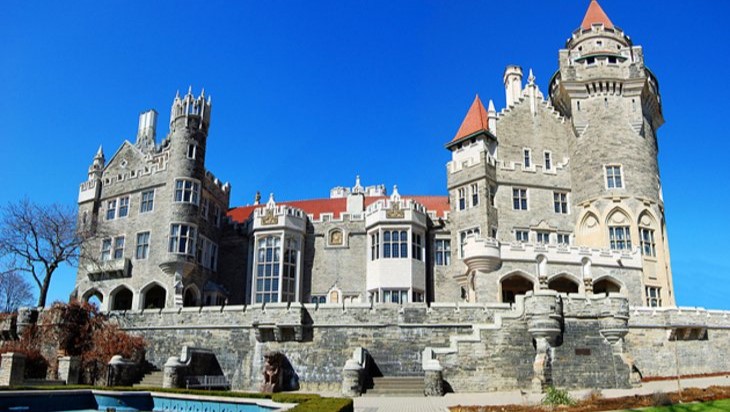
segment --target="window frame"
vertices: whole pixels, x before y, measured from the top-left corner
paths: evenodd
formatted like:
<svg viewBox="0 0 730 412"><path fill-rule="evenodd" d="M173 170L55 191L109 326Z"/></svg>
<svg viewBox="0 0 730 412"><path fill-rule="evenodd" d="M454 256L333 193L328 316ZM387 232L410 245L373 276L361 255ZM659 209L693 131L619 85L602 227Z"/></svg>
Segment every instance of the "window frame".
<svg viewBox="0 0 730 412"><path fill-rule="evenodd" d="M607 190L625 189L626 184L621 164L608 164L604 166L605 186Z"/></svg>
<svg viewBox="0 0 730 412"><path fill-rule="evenodd" d="M173 222L169 224L170 229L168 235L168 253L195 257L197 250L198 226L193 224L180 222ZM185 239L185 250L181 252L180 248L182 239ZM177 226L178 228L177 233L173 233L173 228ZM186 228L186 234L182 235L182 228Z"/></svg>
<svg viewBox="0 0 730 412"><path fill-rule="evenodd" d="M544 151L544 169L547 171L552 171L553 169L552 152L550 151Z"/></svg>
<svg viewBox="0 0 730 412"><path fill-rule="evenodd" d="M662 307L661 287L655 286L645 286L645 290L646 302L647 307Z"/></svg>
<svg viewBox="0 0 730 412"><path fill-rule="evenodd" d="M523 168L526 169L531 169L532 167L531 149L529 148L523 148Z"/></svg>
<svg viewBox="0 0 730 412"><path fill-rule="evenodd" d="M147 190L141 192L140 197L140 206L139 213L141 214L146 213L150 213L154 211L154 207L155 189ZM144 195L151 194L150 198L146 199Z"/></svg>
<svg viewBox="0 0 730 412"><path fill-rule="evenodd" d="M443 238L435 238L434 241L434 266L449 266L451 263L451 239Z"/></svg>
<svg viewBox="0 0 730 412"><path fill-rule="evenodd" d="M521 187L512 187L513 195L512 193L513 206L513 210L529 210L529 204L528 189Z"/></svg>
<svg viewBox="0 0 730 412"><path fill-rule="evenodd" d="M515 241L522 243L529 243L530 239L529 238L529 230L521 229L515 229L514 232L515 237Z"/></svg>
<svg viewBox="0 0 730 412"><path fill-rule="evenodd" d="M145 260L149 258L151 233L148 229L147 231L137 232L136 234L135 257L136 260ZM146 234L146 240L145 238L146 243L140 243L140 236ZM140 258L140 248L142 248L142 255Z"/></svg>
<svg viewBox="0 0 730 412"><path fill-rule="evenodd" d="M655 230L649 227L639 226L639 236L641 252L643 256L647 257L656 258L657 254L656 249L656 243L654 234ZM644 236L647 232L649 234L648 239ZM647 254L647 246L649 250Z"/></svg>
<svg viewBox="0 0 730 412"><path fill-rule="evenodd" d="M564 191L553 191L554 212L560 214L569 214L569 209L568 192Z"/></svg>
<svg viewBox="0 0 730 412"><path fill-rule="evenodd" d="M201 195L201 189L200 182L196 179L180 178L176 178L174 182L175 185L173 189L173 203L183 203L192 204L199 206ZM190 184L190 188L186 187L186 184ZM182 184L181 188L178 184ZM185 195L189 192L189 196ZM185 200L187 196L189 199Z"/></svg>
<svg viewBox="0 0 730 412"><path fill-rule="evenodd" d="M471 197L471 207L477 207L479 204L479 187L478 183L473 183L470 185Z"/></svg>
<svg viewBox="0 0 730 412"><path fill-rule="evenodd" d="M619 251L625 250L630 251L632 248L631 233L629 225L611 225L608 227L609 231L609 249Z"/></svg>

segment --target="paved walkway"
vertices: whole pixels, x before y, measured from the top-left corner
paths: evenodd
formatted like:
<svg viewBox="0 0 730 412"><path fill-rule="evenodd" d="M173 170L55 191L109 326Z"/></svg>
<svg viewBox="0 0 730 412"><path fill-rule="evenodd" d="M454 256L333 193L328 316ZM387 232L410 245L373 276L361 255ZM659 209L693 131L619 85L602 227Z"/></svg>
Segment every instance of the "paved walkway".
<svg viewBox="0 0 730 412"><path fill-rule="evenodd" d="M543 394L526 394L519 391L510 391L508 392L473 393L450 393L443 397L389 397L363 396L354 399L355 412L440 412L447 411L449 406L467 405L537 404L542 398ZM601 391L604 397L609 398L626 396L650 394L658 392L672 392L679 388L676 380L669 381L658 381L643 383L640 387L628 389L607 389ZM685 379L681 379L682 388L704 388L715 385L730 386L730 376L718 376L720 377ZM591 390L570 391L572 396L579 399L586 396Z"/></svg>

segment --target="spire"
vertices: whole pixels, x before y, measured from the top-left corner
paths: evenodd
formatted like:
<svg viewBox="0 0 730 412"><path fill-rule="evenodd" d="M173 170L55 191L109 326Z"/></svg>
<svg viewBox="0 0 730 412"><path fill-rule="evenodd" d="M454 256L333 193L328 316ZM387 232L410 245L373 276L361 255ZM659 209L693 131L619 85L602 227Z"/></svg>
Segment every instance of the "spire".
<svg viewBox="0 0 730 412"><path fill-rule="evenodd" d="M535 79L536 79L531 68L529 69L528 84L530 85L534 85Z"/></svg>
<svg viewBox="0 0 730 412"><path fill-rule="evenodd" d="M493 101L490 98L488 105L488 129L491 133L496 135L496 127L497 115Z"/></svg>
<svg viewBox="0 0 730 412"><path fill-rule="evenodd" d="M599 4L597 0L591 0L590 4L587 10L583 20L581 24L581 29L586 30L590 29L593 24L603 24L605 28L614 28L613 24L609 18Z"/></svg>
<svg viewBox="0 0 730 412"><path fill-rule="evenodd" d="M487 113L478 95L477 94L460 127L452 142L457 141L480 131L488 131L488 118Z"/></svg>
<svg viewBox="0 0 730 412"><path fill-rule="evenodd" d="M95 159L99 158L103 159L104 157L103 148L101 144L96 152Z"/></svg>

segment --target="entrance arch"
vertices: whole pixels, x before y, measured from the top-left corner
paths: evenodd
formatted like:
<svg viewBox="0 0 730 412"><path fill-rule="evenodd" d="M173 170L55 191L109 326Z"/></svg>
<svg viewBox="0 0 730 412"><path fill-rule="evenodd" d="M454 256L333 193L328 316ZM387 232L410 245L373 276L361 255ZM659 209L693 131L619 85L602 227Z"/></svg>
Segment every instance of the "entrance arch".
<svg viewBox="0 0 730 412"><path fill-rule="evenodd" d="M110 304L109 306L110 310L128 310L132 309L133 293L130 289L125 286L121 286L116 289L110 294Z"/></svg>
<svg viewBox="0 0 730 412"><path fill-rule="evenodd" d="M143 309L160 309L165 307L166 296L167 294L165 288L158 284L154 283L147 286L142 292L141 300Z"/></svg>
<svg viewBox="0 0 730 412"><path fill-rule="evenodd" d="M560 293L579 293L579 284L566 274L554 276L548 283L548 288L556 291Z"/></svg>
<svg viewBox="0 0 730 412"><path fill-rule="evenodd" d="M517 295L524 295L526 292L534 290L534 282L526 275L521 272L515 272L506 276L500 281L501 291L501 298L503 303L515 303Z"/></svg>

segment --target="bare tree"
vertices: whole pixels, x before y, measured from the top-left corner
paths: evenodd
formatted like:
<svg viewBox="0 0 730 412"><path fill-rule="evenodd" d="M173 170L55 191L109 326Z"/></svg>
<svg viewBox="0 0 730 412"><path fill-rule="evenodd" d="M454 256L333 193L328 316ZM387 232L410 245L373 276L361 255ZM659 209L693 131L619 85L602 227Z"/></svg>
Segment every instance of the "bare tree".
<svg viewBox="0 0 730 412"><path fill-rule="evenodd" d="M7 313L16 311L18 307L31 304L33 298L32 287L22 276L15 271L9 270L4 272L0 273L0 311Z"/></svg>
<svg viewBox="0 0 730 412"><path fill-rule="evenodd" d="M11 202L0 209L0 254L10 271L26 273L31 275L39 289L38 306L45 306L51 279L56 270L63 264L75 265L78 261L81 245L87 235L76 230L77 215L74 209L60 204L40 205L26 199L15 202Z"/></svg>

